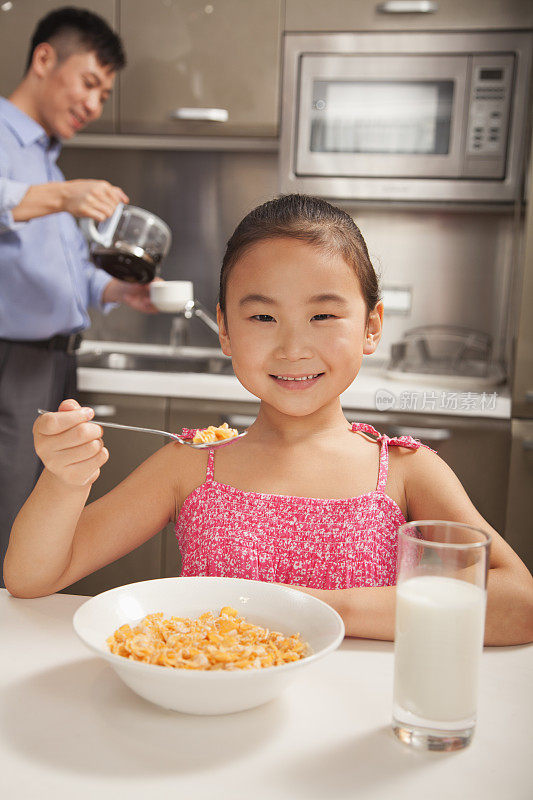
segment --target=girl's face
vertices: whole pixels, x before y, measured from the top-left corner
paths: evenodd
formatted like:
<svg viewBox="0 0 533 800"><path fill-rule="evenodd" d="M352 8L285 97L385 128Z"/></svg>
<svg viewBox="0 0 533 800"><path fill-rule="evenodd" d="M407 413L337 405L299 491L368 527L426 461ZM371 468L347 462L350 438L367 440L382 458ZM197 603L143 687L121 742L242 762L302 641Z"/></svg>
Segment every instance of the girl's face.
<svg viewBox="0 0 533 800"><path fill-rule="evenodd" d="M221 346L225 354L231 356L235 373L245 388L278 411L293 416L302 416L312 413L338 397L352 382L360 368L363 354L373 353L381 336L382 303L368 316L357 276L340 254L328 254L317 247L292 238L278 238L255 243L235 264L229 276L226 297L226 321L218 308Z"/></svg>

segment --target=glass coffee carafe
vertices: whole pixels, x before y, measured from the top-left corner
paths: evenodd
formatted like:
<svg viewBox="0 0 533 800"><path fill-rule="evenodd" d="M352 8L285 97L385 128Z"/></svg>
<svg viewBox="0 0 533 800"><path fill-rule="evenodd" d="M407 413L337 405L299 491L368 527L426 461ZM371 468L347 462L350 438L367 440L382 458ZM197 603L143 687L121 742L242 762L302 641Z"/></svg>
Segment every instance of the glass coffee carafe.
<svg viewBox="0 0 533 800"><path fill-rule="evenodd" d="M114 277L124 281L145 284L151 282L159 272L162 261L169 251L171 240L171 232L168 226L157 216L143 209L133 206L119 203L112 216L98 225L91 219L80 220L80 226L89 240L91 257L95 265L102 268Z"/></svg>

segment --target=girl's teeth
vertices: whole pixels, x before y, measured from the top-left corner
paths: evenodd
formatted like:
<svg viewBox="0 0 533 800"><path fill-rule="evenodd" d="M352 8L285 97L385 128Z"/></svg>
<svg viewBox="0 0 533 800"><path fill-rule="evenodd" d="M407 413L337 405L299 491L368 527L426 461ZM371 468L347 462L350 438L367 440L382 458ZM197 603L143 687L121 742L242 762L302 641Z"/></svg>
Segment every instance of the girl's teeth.
<svg viewBox="0 0 533 800"><path fill-rule="evenodd" d="M317 375L310 375L302 377L298 378L286 377L281 376L277 376L279 380L280 379L286 381L298 381L309 380L317 377Z"/></svg>

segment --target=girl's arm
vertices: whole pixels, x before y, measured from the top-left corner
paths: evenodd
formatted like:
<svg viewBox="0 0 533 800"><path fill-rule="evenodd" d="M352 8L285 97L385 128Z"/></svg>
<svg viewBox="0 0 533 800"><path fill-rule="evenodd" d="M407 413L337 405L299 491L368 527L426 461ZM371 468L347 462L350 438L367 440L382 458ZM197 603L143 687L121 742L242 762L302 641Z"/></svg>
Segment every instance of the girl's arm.
<svg viewBox="0 0 533 800"><path fill-rule="evenodd" d="M326 590L304 587L296 585L287 585L291 588L310 594L322 600L335 609L343 619L345 627L346 636L353 637L393 641L395 633L395 613L396 591L395 586L376 587L364 587L349 589Z"/></svg>
<svg viewBox="0 0 533 800"><path fill-rule="evenodd" d="M9 593L19 597L35 597L54 593L131 551L160 531L175 514L176 488L174 479L181 459L181 447L172 445L163 448L146 461L111 492L84 508L92 483L98 476L100 466L108 459L101 438L102 429L93 423L84 422L82 412L76 401L66 401L60 406L64 411L44 416L35 424L36 449L46 466L35 488L16 518L4 564L4 580Z"/></svg>
<svg viewBox="0 0 533 800"><path fill-rule="evenodd" d="M497 532L487 523L474 507L459 480L443 460L425 447L415 452L402 450L394 461L403 472L409 520L444 520L461 522L479 527L491 534L490 567L488 576L485 645L515 645L533 641L533 577L519 557ZM295 586L295 588L318 597L334 607L343 617L347 636L390 640L394 640L395 604L395 587L358 588L341 590L318 590Z"/></svg>
<svg viewBox="0 0 533 800"><path fill-rule="evenodd" d="M434 453L426 448L422 448L410 455L400 456L404 466L405 488L408 506L408 515L411 520L431 519L457 521L475 526L491 534L490 561L487 586L487 600L485 638L485 645L515 645L533 641L533 578L529 570L503 538L486 522L473 505L458 478L446 463Z"/></svg>

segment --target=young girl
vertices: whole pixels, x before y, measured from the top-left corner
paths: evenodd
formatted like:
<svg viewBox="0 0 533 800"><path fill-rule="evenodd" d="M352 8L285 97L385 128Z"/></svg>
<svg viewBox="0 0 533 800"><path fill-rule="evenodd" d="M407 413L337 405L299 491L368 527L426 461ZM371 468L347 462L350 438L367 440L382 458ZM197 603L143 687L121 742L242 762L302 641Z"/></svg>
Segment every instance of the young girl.
<svg viewBox="0 0 533 800"><path fill-rule="evenodd" d="M515 644L533 640L533 578L521 560L475 509L455 475L434 452L407 436L389 440L367 425L347 423L339 397L357 376L364 354L373 354L380 338L383 312L376 278L362 235L350 216L322 200L292 194L267 203L250 212L229 240L221 271L218 317L222 350L231 357L238 381L261 400L259 415L246 436L219 450L199 451L174 443L162 448L108 494L85 507L91 486L109 455L103 443L103 429L89 421L94 413L72 400L63 401L58 411L38 418L34 426L35 447L46 468L14 524L4 569L6 587L16 597L34 597L56 592L144 543L172 519L182 555L184 575L222 575L288 584L324 599L342 614L348 635L391 640L394 636L397 527L407 519L441 519L464 522L490 531L492 539L485 640L487 644Z"/></svg>

